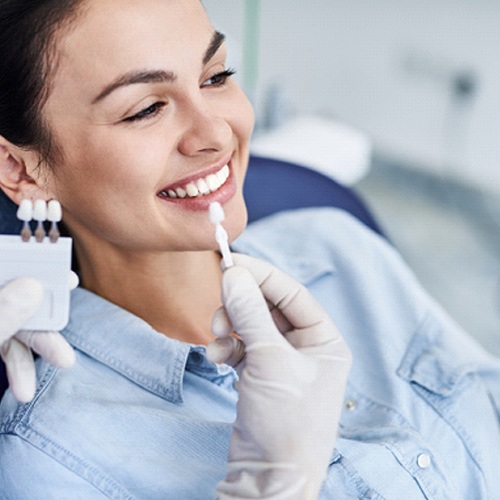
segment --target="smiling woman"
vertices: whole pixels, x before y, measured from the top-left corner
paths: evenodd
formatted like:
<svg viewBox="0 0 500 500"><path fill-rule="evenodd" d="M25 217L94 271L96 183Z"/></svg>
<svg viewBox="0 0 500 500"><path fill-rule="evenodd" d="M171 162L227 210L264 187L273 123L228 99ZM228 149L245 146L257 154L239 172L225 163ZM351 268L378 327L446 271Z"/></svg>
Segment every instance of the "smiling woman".
<svg viewBox="0 0 500 500"><path fill-rule="evenodd" d="M219 281L220 272L214 251L213 234L205 212L214 200L226 205L228 231L233 240L245 226L246 214L242 193L253 115L247 100L233 81L225 64L224 36L212 28L199 2L127 2L117 11L115 1L84 2L76 21L54 38L59 41L53 57L56 70L49 75L50 89L41 109L50 142L60 153L58 161L45 162L39 169L40 156L33 143L27 151L11 144L6 133L2 145L28 174L23 183L13 176L3 180L4 189L18 203L24 198L58 198L64 207L64 220L74 239L84 286L145 319L162 332L174 320L184 326L176 330L177 339L207 343L211 312L220 301L218 291L211 283ZM183 306L167 307L162 294L151 294L147 306L139 298L147 290L160 285L163 289L174 289ZM116 274L127 268L127 282L136 284L137 296L116 285ZM192 273L206 278L197 282L195 297L191 289ZM142 259L148 259L150 272L145 279ZM190 27L190 44L185 44L187 20ZM197 250L197 253L179 254L178 250ZM181 299L184 287L191 300ZM190 265L179 265L187 257ZM175 17L182 22L168 22ZM109 18L114 19L110 30Z"/></svg>
<svg viewBox="0 0 500 500"><path fill-rule="evenodd" d="M250 105L227 68L224 36L212 26L199 0L0 0L0 189L18 205L25 199L59 199L79 264L81 286L72 292L70 318L61 335L20 331L36 298L16 280L0 289L0 353L6 361L12 387L0 405L0 495L9 498L243 498L485 498L500 488L496 466L500 444L498 425L500 365L466 337L425 294L390 245L342 213L326 208L292 212L263 220L244 232L247 216L242 191L254 118ZM234 249L254 256L233 254L234 266L223 270L208 210L211 202L219 202L225 213L224 225ZM20 404L15 387L34 376L28 346L43 346L36 362L37 388ZM74 367L62 369L58 354L65 349L75 353ZM350 348L355 356L349 386ZM473 425L476 410L482 419L480 429ZM26 364L14 362L21 349Z"/></svg>

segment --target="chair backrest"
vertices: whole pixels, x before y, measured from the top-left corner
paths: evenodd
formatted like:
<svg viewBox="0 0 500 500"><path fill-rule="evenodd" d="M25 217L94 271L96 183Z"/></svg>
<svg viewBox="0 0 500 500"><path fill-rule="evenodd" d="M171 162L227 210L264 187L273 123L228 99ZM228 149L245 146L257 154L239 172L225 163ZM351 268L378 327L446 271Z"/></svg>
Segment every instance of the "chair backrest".
<svg viewBox="0 0 500 500"><path fill-rule="evenodd" d="M248 208L250 222L280 211L296 208L329 206L341 208L351 213L361 221L378 233L383 235L381 228L365 204L353 190L336 182L331 178L310 169L284 161L252 156L250 160L244 189L244 193ZM0 191L0 234L15 234L20 231L21 223L15 218L16 205L12 202ZM0 398L8 386L4 365L0 360Z"/></svg>
<svg viewBox="0 0 500 500"><path fill-rule="evenodd" d="M0 190L0 234L14 234L19 232L22 224L17 220L15 215L17 206ZM8 383L4 365L0 358L0 399L8 386ZM0 265L2 265L1 260Z"/></svg>
<svg viewBox="0 0 500 500"><path fill-rule="evenodd" d="M383 231L367 206L353 190L318 172L302 166L279 160L267 158L252 156L250 160L244 188L244 193L248 209L250 222L280 211L297 208L332 206L348 211L373 230L385 237Z"/></svg>

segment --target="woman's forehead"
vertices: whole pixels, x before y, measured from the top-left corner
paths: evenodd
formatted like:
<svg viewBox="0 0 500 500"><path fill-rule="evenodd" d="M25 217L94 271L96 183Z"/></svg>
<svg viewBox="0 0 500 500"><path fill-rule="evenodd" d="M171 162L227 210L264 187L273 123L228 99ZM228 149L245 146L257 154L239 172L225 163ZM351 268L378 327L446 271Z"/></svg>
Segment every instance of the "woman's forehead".
<svg viewBox="0 0 500 500"><path fill-rule="evenodd" d="M188 48L196 44L197 39L206 38L206 33L213 30L200 0L86 0L82 5L81 14L71 27L60 39L63 54L70 52L73 57L85 50L90 51L91 56L105 55L104 51L127 49L127 53L131 56L147 41L151 42L156 40L167 41L178 50L182 46Z"/></svg>
<svg viewBox="0 0 500 500"><path fill-rule="evenodd" d="M70 85L76 80L80 81L85 80L90 87L92 80L105 84L106 80L120 74L139 69L150 68L176 71L186 65L195 64L201 68L201 59L214 34L214 30L199 0L87 0L84 11L70 29L59 38L58 49L59 62L55 77L56 85Z"/></svg>

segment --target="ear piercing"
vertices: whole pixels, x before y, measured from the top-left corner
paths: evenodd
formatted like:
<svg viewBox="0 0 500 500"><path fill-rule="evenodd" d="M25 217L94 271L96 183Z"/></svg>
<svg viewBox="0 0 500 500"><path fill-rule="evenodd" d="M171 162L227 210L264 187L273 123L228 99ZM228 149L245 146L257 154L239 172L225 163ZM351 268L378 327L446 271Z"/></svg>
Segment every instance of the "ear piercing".
<svg viewBox="0 0 500 500"><path fill-rule="evenodd" d="M36 242L42 242L47 234L44 227L44 222L48 220L52 224L48 234L50 242L56 243L60 235L57 223L62 219L62 211L60 203L55 200L50 200L48 203L44 200L40 199L36 200L34 204L31 200L26 199L21 201L17 213L17 218L24 222L21 232L22 241L28 242L32 235L29 222L34 219L37 223L34 234Z"/></svg>

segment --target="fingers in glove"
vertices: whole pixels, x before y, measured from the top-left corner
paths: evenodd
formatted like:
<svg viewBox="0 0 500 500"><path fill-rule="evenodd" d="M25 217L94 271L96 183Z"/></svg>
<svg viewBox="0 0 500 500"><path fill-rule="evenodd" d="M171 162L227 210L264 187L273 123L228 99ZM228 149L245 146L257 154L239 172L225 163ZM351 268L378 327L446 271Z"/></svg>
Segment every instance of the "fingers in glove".
<svg viewBox="0 0 500 500"><path fill-rule="evenodd" d="M277 328L269 311L267 303L260 290L257 283L248 270L240 266L233 266L224 272L222 280L222 298L228 318L236 333L240 335L248 350L255 348L260 344L273 345L281 345L285 342Z"/></svg>
<svg viewBox="0 0 500 500"><path fill-rule="evenodd" d="M36 388L36 378L35 367L32 353L30 349L16 339L13 338L3 344L0 350L0 353L5 365L10 388L15 398L19 401L24 403L32 400L34 396Z"/></svg>
<svg viewBox="0 0 500 500"><path fill-rule="evenodd" d="M75 353L71 346L59 332L29 331L25 330L17 333L15 337L24 344L40 355L45 360L56 367L63 368L69 368L75 363Z"/></svg>
<svg viewBox="0 0 500 500"><path fill-rule="evenodd" d="M220 307L215 313L212 319L211 332L217 337L224 337L229 335L235 331L227 314L224 307ZM279 331L283 333L288 332L292 327L290 323L283 315L279 309L268 303L268 307L274 322Z"/></svg>
<svg viewBox="0 0 500 500"><path fill-rule="evenodd" d="M225 307L221 307L217 309L212 318L211 329L212 333L217 337L226 337L230 335L234 330L230 320L224 308Z"/></svg>
<svg viewBox="0 0 500 500"><path fill-rule="evenodd" d="M329 343L336 339L340 338L340 334L323 309L306 288L289 276L266 262L243 254L233 254L235 265L245 267L252 275L257 282L263 294L269 302L275 306L292 327L287 329L294 331L286 339L296 347L305 347ZM282 330L286 334L287 330Z"/></svg>
<svg viewBox="0 0 500 500"><path fill-rule="evenodd" d="M225 336L217 339L208 345L206 349L208 359L213 362L218 363L225 363L231 366L236 367L241 362L245 355L245 346L241 340L233 336Z"/></svg>
<svg viewBox="0 0 500 500"><path fill-rule="evenodd" d="M0 345L18 331L35 312L40 305L43 297L43 287L37 280L30 278L19 278L10 282L0 289Z"/></svg>

